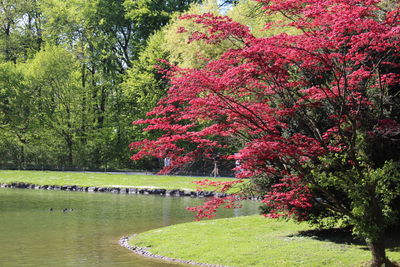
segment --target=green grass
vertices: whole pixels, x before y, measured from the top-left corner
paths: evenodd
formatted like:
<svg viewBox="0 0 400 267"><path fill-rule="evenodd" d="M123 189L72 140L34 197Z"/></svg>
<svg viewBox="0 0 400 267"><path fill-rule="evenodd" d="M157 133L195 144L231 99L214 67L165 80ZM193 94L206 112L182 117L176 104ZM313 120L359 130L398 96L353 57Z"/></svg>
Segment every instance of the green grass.
<svg viewBox="0 0 400 267"><path fill-rule="evenodd" d="M366 246L351 244L344 242L333 242L326 240L322 241L297 234L301 231L312 229L306 224L298 224L294 222L262 218L262 216L251 216L234 218L204 221L175 225L141 233L130 240L131 246L148 247L151 253L178 259L193 260L197 262L235 266L305 266L309 267L332 266L336 267L343 266L360 266L371 260L371 255ZM400 242L394 247L387 251L388 256L391 260L400 261Z"/></svg>
<svg viewBox="0 0 400 267"><path fill-rule="evenodd" d="M127 187L150 188L176 189L185 190L196 190L197 185L192 182L204 179L200 177L169 176L153 175L138 175L118 174L96 173L63 172L43 171L0 171L0 183L22 182L40 185L70 185L85 186L108 187ZM235 179L233 178L218 178L213 180L221 180L225 181Z"/></svg>

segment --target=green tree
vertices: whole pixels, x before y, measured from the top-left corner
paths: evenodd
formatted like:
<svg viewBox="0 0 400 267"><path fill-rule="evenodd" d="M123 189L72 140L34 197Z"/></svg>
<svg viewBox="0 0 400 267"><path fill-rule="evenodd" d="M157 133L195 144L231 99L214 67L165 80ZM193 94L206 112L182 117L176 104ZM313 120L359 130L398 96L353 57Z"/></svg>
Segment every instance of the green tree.
<svg viewBox="0 0 400 267"><path fill-rule="evenodd" d="M9 0L5 1L0 1L0 61L11 61L15 63L18 61L23 61L32 56L32 54L40 49L42 42L42 31L40 11L36 0Z"/></svg>
<svg viewBox="0 0 400 267"><path fill-rule="evenodd" d="M25 78L18 67L10 63L2 63L0 67L0 134L2 142L1 152L5 159L8 157L16 162L19 168L21 168L25 162L26 154L26 147L29 143L32 136L32 129L34 129L35 121L35 112L32 101L34 92L25 89L23 83Z"/></svg>
<svg viewBox="0 0 400 267"><path fill-rule="evenodd" d="M165 35L164 31L158 31L149 38L146 48L139 54L138 59L133 62L133 66L128 70L126 78L123 84L125 98L126 98L131 109L131 114L135 114L135 118L139 118L155 106L158 100L164 95L168 85L165 79L162 79L163 75L156 66L158 65L162 66L163 64L158 60L168 58L168 53L164 50L163 45L165 42Z"/></svg>
<svg viewBox="0 0 400 267"><path fill-rule="evenodd" d="M37 111L42 125L50 130L58 137L63 140L67 156L68 165L72 166L74 161L73 150L75 144L77 131L80 127L80 116L85 114L80 113L80 106L82 94L82 88L79 82L79 67L78 63L72 54L60 47L47 45L42 51L38 52L34 58L25 64L26 86L36 91L37 99Z"/></svg>
<svg viewBox="0 0 400 267"><path fill-rule="evenodd" d="M139 0L134 1L128 0L124 0L124 6L127 12L126 16L132 21L134 26L135 32L135 39L138 45L140 43L142 48L148 37L156 31L167 24L173 16L174 12L179 12L187 10L189 6L193 3L198 2L198 0L186 0L182 1L180 0Z"/></svg>

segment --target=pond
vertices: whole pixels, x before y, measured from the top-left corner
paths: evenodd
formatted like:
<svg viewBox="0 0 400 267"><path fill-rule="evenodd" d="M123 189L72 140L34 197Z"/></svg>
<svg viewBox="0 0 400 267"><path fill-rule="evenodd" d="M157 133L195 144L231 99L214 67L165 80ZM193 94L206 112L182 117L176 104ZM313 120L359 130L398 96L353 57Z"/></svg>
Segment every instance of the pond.
<svg viewBox="0 0 400 267"><path fill-rule="evenodd" d="M173 224L194 221L193 213L186 211L185 207L198 205L205 200L186 197L170 197L117 194L16 189L0 189L0 267L45 266L86 266L106 267L113 266L176 266L176 265L138 256L118 244L119 238L123 236ZM257 213L257 203L249 201L244 203L244 208L235 210L225 210L218 216L225 217L248 215ZM74 209L64 213L63 209Z"/></svg>

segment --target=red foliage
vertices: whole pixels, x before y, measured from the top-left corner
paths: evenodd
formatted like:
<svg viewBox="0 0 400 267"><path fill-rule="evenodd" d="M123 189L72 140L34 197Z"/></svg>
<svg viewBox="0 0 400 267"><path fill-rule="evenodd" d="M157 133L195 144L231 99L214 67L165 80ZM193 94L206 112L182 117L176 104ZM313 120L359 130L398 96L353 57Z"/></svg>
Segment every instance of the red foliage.
<svg viewBox="0 0 400 267"><path fill-rule="evenodd" d="M239 136L246 140L246 144L239 152L238 158L241 162L240 178L249 177L259 173L265 173L278 177L279 181L265 197L264 202L272 208L270 216L293 215L305 220L308 211L314 204L308 182L303 179L307 173L306 162L318 162L318 157L339 153L349 153L349 162L357 166L358 159L354 151L354 135L359 132L391 135L399 133L399 123L392 119L386 121L383 112L378 112L383 106L379 94L387 91L388 87L399 83L399 74L394 70L399 67L400 35L399 8L387 12L379 8L377 0L258 0L269 13L280 12L290 19L288 25L300 29L302 33L295 35L281 34L267 38L254 38L247 28L227 18L209 14L184 16L207 28L207 33L194 33L192 41L202 39L208 42L214 42L233 37L243 42L243 48L226 51L219 60L211 61L203 69L184 69L174 68L166 74L172 82L167 97L161 100L156 108L148 114L150 118L136 122L148 124L147 130L162 130L165 134L156 140L145 140L131 144L131 148L140 151L131 158L136 160L145 156L172 157L173 167L179 167L195 159L200 155L208 155L216 148L224 146L213 137ZM227 203L229 207L236 196L223 199L214 199L206 203L203 207L190 209L197 212L199 217L210 217L217 207ZM188 149L187 143L196 144ZM370 94L371 90L375 90L377 94ZM227 183L223 187L229 187L232 183Z"/></svg>
<svg viewBox="0 0 400 267"><path fill-rule="evenodd" d="M307 209L311 208L312 196L309 189L306 185L302 185L302 181L301 177L290 176L285 178L280 179L280 183L275 184L271 192L264 196L263 202L268 206L272 208L269 214L266 214L267 217L276 218L283 216L294 216L300 220L304 220L307 219Z"/></svg>
<svg viewBox="0 0 400 267"><path fill-rule="evenodd" d="M197 220L202 220L200 219L206 218L210 219L214 217L216 212L217 212L218 208L238 208L242 207L237 202L241 199L236 196L232 195L222 198L213 198L210 200L205 202L203 205L195 207L188 207L187 210L194 212L196 212L196 216Z"/></svg>

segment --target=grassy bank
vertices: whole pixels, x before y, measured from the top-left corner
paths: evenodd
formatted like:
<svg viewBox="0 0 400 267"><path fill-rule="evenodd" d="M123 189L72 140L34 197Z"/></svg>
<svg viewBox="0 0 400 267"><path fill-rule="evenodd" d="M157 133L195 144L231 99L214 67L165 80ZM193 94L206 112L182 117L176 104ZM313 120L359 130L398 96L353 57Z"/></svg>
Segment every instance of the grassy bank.
<svg viewBox="0 0 400 267"><path fill-rule="evenodd" d="M168 257L186 260L193 260L197 262L235 266L305 266L309 267L332 266L361 266L370 260L371 256L366 245L350 243L351 238L338 238L335 234L321 237L299 234L299 232L311 229L307 224L299 224L278 220L266 219L261 216L242 217L198 222L175 225L142 233L129 240L131 246L148 247L151 253ZM400 261L400 241L388 250L388 255L391 260Z"/></svg>
<svg viewBox="0 0 400 267"><path fill-rule="evenodd" d="M195 177L173 176L145 175L116 174L100 173L90 173L43 171L4 171L0 171L0 183L22 182L40 185L69 185L86 186L109 187L127 187L150 188L176 189L185 190L195 190L197 185L192 182L194 181L201 180L204 178ZM226 181L234 178L220 178L214 180L221 180Z"/></svg>

